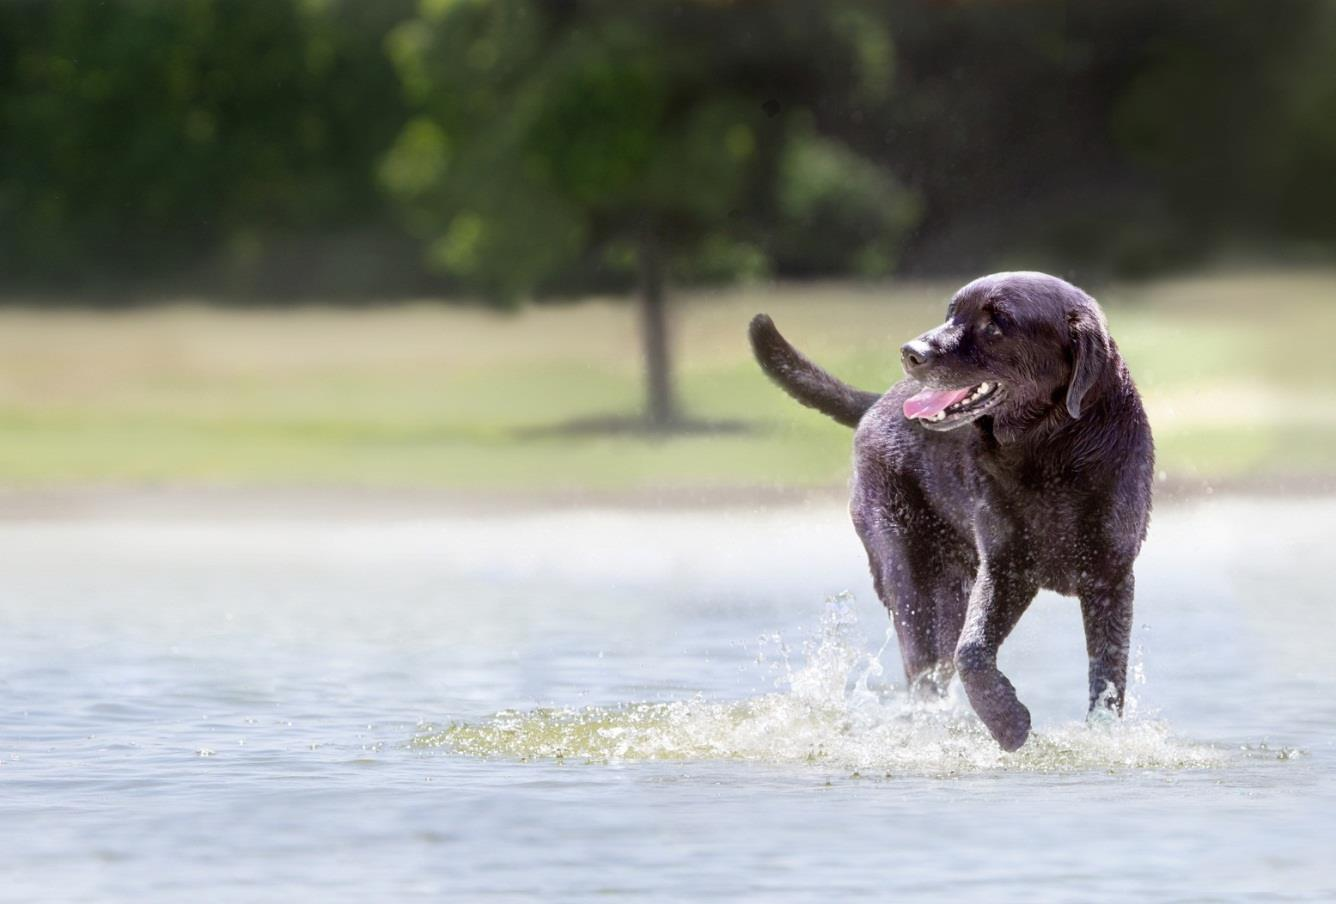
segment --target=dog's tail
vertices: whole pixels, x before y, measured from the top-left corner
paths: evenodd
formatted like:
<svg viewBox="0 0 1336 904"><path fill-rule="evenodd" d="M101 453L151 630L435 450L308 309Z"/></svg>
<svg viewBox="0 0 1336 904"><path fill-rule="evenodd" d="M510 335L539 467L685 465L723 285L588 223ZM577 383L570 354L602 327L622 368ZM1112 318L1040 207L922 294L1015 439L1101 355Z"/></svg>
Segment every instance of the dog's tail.
<svg viewBox="0 0 1336 904"><path fill-rule="evenodd" d="M804 357L781 335L768 315L759 314L750 322L749 333L754 355L767 375L790 396L801 404L819 411L847 427L856 427L864 414L880 398L880 394L859 390L842 382Z"/></svg>

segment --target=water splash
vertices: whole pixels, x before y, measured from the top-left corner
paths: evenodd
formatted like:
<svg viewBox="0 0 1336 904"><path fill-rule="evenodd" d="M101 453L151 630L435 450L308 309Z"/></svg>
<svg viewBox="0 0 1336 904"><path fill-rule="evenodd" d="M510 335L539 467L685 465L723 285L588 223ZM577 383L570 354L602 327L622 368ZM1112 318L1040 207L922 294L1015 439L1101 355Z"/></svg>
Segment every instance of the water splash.
<svg viewBox="0 0 1336 904"><path fill-rule="evenodd" d="M780 652L778 690L742 701L720 702L702 699L583 708L502 712L481 723L457 723L414 739L414 746L482 757L620 762L647 760L738 760L780 764L813 764L849 770L890 774L953 775L996 771L1065 772L1129 769L1190 769L1223 765L1227 756L1221 749L1174 739L1163 722L1135 717L1092 724L1076 723L1034 733L1020 752L1003 754L957 693L943 700L924 701L876 682L882 677L881 652L864 650L854 630L857 620L848 597L828 600L818 637L805 644L803 666L794 669L781 639L769 639Z"/></svg>

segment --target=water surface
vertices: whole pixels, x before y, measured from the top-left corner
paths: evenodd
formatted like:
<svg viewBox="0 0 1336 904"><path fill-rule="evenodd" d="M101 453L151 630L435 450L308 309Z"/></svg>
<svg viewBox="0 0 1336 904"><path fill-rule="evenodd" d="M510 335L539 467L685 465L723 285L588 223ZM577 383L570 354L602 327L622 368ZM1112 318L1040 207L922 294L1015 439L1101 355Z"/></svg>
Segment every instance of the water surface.
<svg viewBox="0 0 1336 904"><path fill-rule="evenodd" d="M0 870L3 900L275 900L284 899L691 900L716 895L763 901L840 896L981 900L1329 900L1336 896L1336 663L1327 535L1336 502L1216 499L1159 510L1139 566L1132 715L1121 724L1084 724L1084 651L1076 602L1043 594L1004 648L1001 661L1035 716L1036 735L1017 755L1001 754L959 699L928 707L904 698L896 650L846 514L837 505L683 512L580 511L422 518L42 517L0 524Z"/></svg>

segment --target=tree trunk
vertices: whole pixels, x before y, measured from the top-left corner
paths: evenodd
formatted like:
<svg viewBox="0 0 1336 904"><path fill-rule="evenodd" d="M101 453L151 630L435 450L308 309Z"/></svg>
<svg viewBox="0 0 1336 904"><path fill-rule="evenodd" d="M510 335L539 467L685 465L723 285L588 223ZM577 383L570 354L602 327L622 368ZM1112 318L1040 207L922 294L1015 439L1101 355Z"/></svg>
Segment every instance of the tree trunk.
<svg viewBox="0 0 1336 904"><path fill-rule="evenodd" d="M646 421L651 428L658 430L670 429L680 422L672 381L662 255L658 238L652 226L647 226L642 230L638 255L639 259L641 306L641 329L646 372Z"/></svg>

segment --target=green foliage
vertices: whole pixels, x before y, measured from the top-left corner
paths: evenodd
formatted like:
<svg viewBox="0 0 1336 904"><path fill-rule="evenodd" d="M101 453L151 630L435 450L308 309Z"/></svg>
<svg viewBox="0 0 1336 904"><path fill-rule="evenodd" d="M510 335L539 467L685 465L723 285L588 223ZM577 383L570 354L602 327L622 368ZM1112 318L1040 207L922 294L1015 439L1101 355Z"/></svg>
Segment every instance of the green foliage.
<svg viewBox="0 0 1336 904"><path fill-rule="evenodd" d="M692 254L680 256L674 263L672 273L678 281L691 284L721 284L738 281L743 283L759 280L770 275L770 261L764 250L754 243L736 239L722 232L712 232L695 244Z"/></svg>
<svg viewBox="0 0 1336 904"><path fill-rule="evenodd" d="M492 3L432 4L394 33L390 47L407 93L422 111L403 130L381 166L381 182L404 210L404 222L426 243L428 263L504 302L541 287L595 255L617 273L629 271L629 247L648 230L668 249L678 278L711 280L766 272L765 252L740 210L764 206L780 176L790 194L817 191L821 197L800 200L803 210L787 210L795 247L807 234L794 218L819 217L820 228L836 222L835 242L853 237L854 247L816 255L818 266L855 266L870 259L874 242L885 245L880 270L888 269L909 212L892 179L833 143L810 140L795 169L784 151L789 134L765 111L770 95L739 75L777 64L792 68L794 45L771 44L762 60L744 34L731 29L737 11L696 7L677 17L665 6L591 3L559 12L548 3L505 0ZM889 48L855 29L849 6L838 4L817 20L831 47L860 42L850 53L862 62L845 79L884 87ZM752 25L781 42L800 39L780 18L792 4L752 8ZM813 60L806 81L822 79ZM856 203L847 216L839 205L852 197ZM846 188L833 183L847 175L856 181ZM886 211L868 210L886 200Z"/></svg>
<svg viewBox="0 0 1336 904"><path fill-rule="evenodd" d="M916 224L920 213L918 199L888 172L840 144L813 133L809 127L797 124L779 164L778 208L781 215L775 251L793 271L816 273L850 273L866 276L883 276L892 271L909 230Z"/></svg>
<svg viewBox="0 0 1336 904"><path fill-rule="evenodd" d="M172 276L203 291L261 285L285 259L299 263L283 294L315 275L368 292L404 290L433 270L432 289L466 287L509 302L538 292L626 286L629 247L652 230L678 279L972 270L1003 264L1049 265L1065 272L1155 272L1239 244L1336 254L1336 5L1320 0L1010 4L868 0L733 2L674 0L65 0L0 3L0 265L7 286L95 287Z"/></svg>
<svg viewBox="0 0 1336 904"><path fill-rule="evenodd" d="M380 203L367 171L400 121L394 77L378 48L366 45L362 29L381 27L393 4L367 14L350 3L230 2L224 0L118 3L73 0L56 4L4 4L0 24L14 52L0 81L0 116L7 137L0 161L0 219L7 223L0 259L8 275L51 277L73 282L116 271L163 272L241 237L253 246L268 231L315 231L368 218Z"/></svg>

